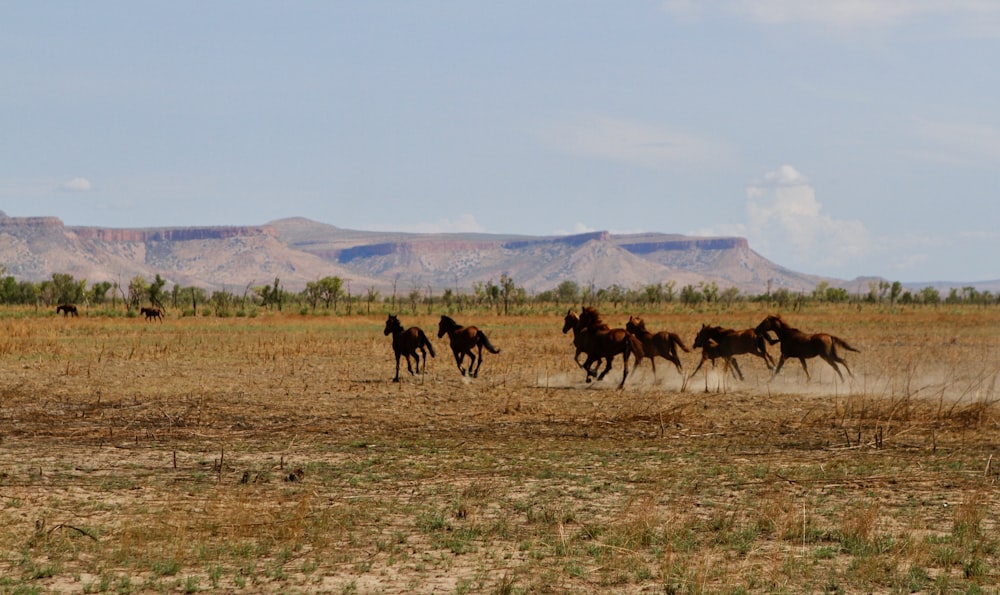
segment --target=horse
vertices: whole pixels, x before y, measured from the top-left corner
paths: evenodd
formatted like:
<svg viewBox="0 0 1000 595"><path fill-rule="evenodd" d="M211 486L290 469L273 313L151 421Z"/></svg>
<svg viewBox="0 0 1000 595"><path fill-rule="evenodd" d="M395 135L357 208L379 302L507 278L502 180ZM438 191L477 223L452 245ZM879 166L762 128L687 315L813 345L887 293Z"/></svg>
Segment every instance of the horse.
<svg viewBox="0 0 1000 595"><path fill-rule="evenodd" d="M76 305L70 304L60 304L56 309L57 314L61 312L65 318L66 317L71 315L77 318L78 314L78 309Z"/></svg>
<svg viewBox="0 0 1000 595"><path fill-rule="evenodd" d="M579 316L570 309L564 317L564 325L562 329L563 334L568 333L571 329L573 332L573 343L576 350L574 357L574 361L578 366L583 367L583 365L579 360L580 354L585 352L584 349L588 340L580 333Z"/></svg>
<svg viewBox="0 0 1000 595"><path fill-rule="evenodd" d="M844 378L837 364L841 363L853 379L854 376L844 359L837 354L838 347L855 352L860 352L841 338L825 333L807 334L790 326L778 315L769 315L754 329L763 336L772 344L780 342L781 355L772 373L772 379L777 375L786 360L790 358L798 358L809 382L811 378L805 360L814 357L819 356L825 361L836 371L842 382ZM772 341L768 332L772 332L778 337Z"/></svg>
<svg viewBox="0 0 1000 595"><path fill-rule="evenodd" d="M415 375L410 361L411 355L416 361L417 374L421 372L420 361L422 354L424 363L424 372L426 372L427 356L428 351L431 357L435 357L435 352L424 331L418 327L411 327L405 330L396 315L389 314L385 324L384 335L392 335L392 346L395 354L396 370L393 382L399 382L400 360L401 355L405 357L409 374Z"/></svg>
<svg viewBox="0 0 1000 595"><path fill-rule="evenodd" d="M677 352L677 347L686 352L690 351L681 338L675 333L664 331L653 333L647 329L643 320L638 317L630 316L625 328L629 332L636 336L642 345L645 356L649 357L655 377L655 357L659 356L673 363L680 374L684 376L683 367Z"/></svg>
<svg viewBox="0 0 1000 595"><path fill-rule="evenodd" d="M142 307L140 310L140 314L145 316L145 320L148 322L152 319L157 319L162 323L162 310L157 307Z"/></svg>
<svg viewBox="0 0 1000 595"><path fill-rule="evenodd" d="M641 343L632 333L624 329L612 329L602 321L596 309L592 307L584 307L576 324L576 336L580 341L576 348L588 355L583 367L587 374L587 382L591 382L592 377L596 376L597 380L602 380L611 369L614 357L621 353L623 358L623 376L618 388L622 390L628 373L628 357L633 354L637 366L645 355ZM598 375L596 370L602 358L607 361L605 369ZM598 365L591 369L595 363Z"/></svg>
<svg viewBox="0 0 1000 595"><path fill-rule="evenodd" d="M478 372L483 359L483 348L496 355L501 351L493 346L483 331L474 326L463 327L450 317L442 315L439 324L437 336L440 340L447 333L458 368L463 376L478 377ZM468 371L463 366L463 359L467 355L470 360ZM473 352L473 348L477 349L478 357Z"/></svg>
<svg viewBox="0 0 1000 595"><path fill-rule="evenodd" d="M698 365L688 378L692 378L702 366L706 360L710 360L714 368L715 359L723 359L727 368L733 373L734 377L744 380L743 375L734 356L745 354L755 355L763 359L768 369L772 369L773 361L771 357L767 352L765 338L754 329L737 330L703 324L694 341L694 348L702 348L702 357Z"/></svg>

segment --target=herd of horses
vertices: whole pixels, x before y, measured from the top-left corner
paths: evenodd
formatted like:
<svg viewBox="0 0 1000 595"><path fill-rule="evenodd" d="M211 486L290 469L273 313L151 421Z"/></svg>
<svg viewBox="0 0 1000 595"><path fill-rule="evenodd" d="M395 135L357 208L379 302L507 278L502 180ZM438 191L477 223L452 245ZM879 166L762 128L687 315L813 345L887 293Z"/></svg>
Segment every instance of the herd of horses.
<svg viewBox="0 0 1000 595"><path fill-rule="evenodd" d="M158 307L142 307L139 314L144 316L146 321L156 320L163 321L163 310ZM78 317L78 307L73 304L59 304L56 309L57 314L61 313L65 317L69 316Z"/></svg>
<svg viewBox="0 0 1000 595"><path fill-rule="evenodd" d="M745 379L735 357L739 355L751 355L762 359L774 378L788 359L799 359L807 380L812 380L805 360L818 357L828 363L843 381L840 365L853 377L852 372L837 349L859 352L842 338L826 333L805 333L791 326L778 315L769 315L755 327L741 330L703 325L694 340L693 349L701 349L701 359L690 375L685 375L678 351L691 352L678 334L667 331L651 332L640 317L630 316L624 328L610 328L594 307L584 307L579 314L570 309L565 315L562 333L573 333L574 361L586 372L586 382L603 379L611 370L614 358L622 357L623 373L618 389L623 388L628 375L630 357L636 367L644 359L649 359L655 377L657 356L671 362L687 384L708 360L714 369L716 360L722 360L724 366L723 375L728 371L736 378ZM439 322L438 339L448 335L459 371L464 376L477 377L483 358L483 349L495 354L500 352L476 326L463 327L444 314ZM435 357L434 350L424 331L417 327L404 328L397 316L389 314L383 334L391 335L396 364L395 382L399 382L400 358L405 358L410 375L426 372L427 356ZM778 362L768 353L767 346L780 344ZM416 361L416 373L411 365L411 357ZM469 358L468 369L463 364L465 357ZM708 388L708 376L706 371L706 392Z"/></svg>

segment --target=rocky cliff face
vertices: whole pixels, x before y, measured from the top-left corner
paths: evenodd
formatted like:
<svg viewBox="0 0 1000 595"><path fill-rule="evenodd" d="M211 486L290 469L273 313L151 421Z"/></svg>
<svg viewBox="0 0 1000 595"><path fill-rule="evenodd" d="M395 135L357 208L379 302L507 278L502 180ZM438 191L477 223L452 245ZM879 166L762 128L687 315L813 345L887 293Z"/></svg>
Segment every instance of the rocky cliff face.
<svg viewBox="0 0 1000 595"><path fill-rule="evenodd" d="M743 237L696 238L656 233L617 235L603 231L567 236L543 237L495 234L417 234L348 230L299 218L275 221L259 226L235 226L127 229L94 227L67 227L56 217L13 218L0 215L0 262L17 278L35 281L50 278L53 273L68 273L90 282L126 280L138 274L150 279L158 274L171 283L225 289L272 282L277 276L287 290L300 290L308 282L330 275L352 280L355 286L388 291L399 282L415 288L468 288L479 282L497 281L506 274L531 292L552 289L565 280L600 288L616 284L630 288L671 281L680 286L708 282L760 293L770 286L809 291L821 279L789 271L756 254Z"/></svg>
<svg viewBox="0 0 1000 595"><path fill-rule="evenodd" d="M236 237L277 236L277 230L272 227L264 226L254 227L235 226L227 227L154 228L138 229L86 227L73 227L67 228L83 240L94 240L104 242L142 243L155 242L175 242L205 240L222 240Z"/></svg>

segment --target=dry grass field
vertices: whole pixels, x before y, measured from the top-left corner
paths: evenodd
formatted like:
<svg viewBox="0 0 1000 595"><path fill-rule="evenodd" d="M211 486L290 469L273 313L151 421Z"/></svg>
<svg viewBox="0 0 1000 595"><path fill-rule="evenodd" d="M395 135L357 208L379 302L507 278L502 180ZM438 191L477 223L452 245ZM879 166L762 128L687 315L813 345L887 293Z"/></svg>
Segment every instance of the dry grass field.
<svg viewBox="0 0 1000 595"><path fill-rule="evenodd" d="M162 324L136 318L62 317L0 312L0 592L193 592L504 593L995 592L1000 579L1000 384L1000 310L948 307L890 311L873 308L785 312L785 319L804 330L832 332L862 350L845 356L856 376L842 383L824 362L810 359L811 383L793 360L772 383L762 361L741 357L745 381L698 375L685 388L674 367L659 359L656 377L645 361L618 392L621 363L602 383L585 384L559 314L512 317L455 312L456 321L481 326L502 353L486 356L479 379L460 378L446 340L436 339L437 315L401 313L402 322L427 329L437 352L426 375L394 383L390 340L382 334L384 317L271 315L243 318L180 318L171 312ZM755 325L768 312L752 304L738 310L643 314L650 328L676 330L690 343L702 322L743 328ZM608 322L624 325L629 313L601 309ZM692 370L700 356L689 352L683 363Z"/></svg>

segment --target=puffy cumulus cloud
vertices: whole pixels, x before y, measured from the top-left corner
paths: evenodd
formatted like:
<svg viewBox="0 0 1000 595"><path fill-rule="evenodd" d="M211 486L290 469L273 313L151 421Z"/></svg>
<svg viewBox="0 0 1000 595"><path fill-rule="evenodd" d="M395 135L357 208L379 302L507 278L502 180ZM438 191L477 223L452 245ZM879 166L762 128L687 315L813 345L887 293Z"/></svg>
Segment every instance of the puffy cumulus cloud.
<svg viewBox="0 0 1000 595"><path fill-rule="evenodd" d="M95 188L93 184L89 179L82 177L76 177L62 183L59 187L60 190L67 192L89 192L94 190Z"/></svg>
<svg viewBox="0 0 1000 595"><path fill-rule="evenodd" d="M875 243L864 224L857 220L836 219L825 213L809 180L790 165L784 165L748 186L746 207L747 217L745 228L752 246L782 264L812 271L818 268L836 269L865 256L875 248Z"/></svg>
<svg viewBox="0 0 1000 595"><path fill-rule="evenodd" d="M728 160L732 152L729 146L711 139L657 125L594 114L578 114L547 126L541 132L543 139L551 145L563 151L603 159L633 164L655 169L704 164L718 165L720 161Z"/></svg>

